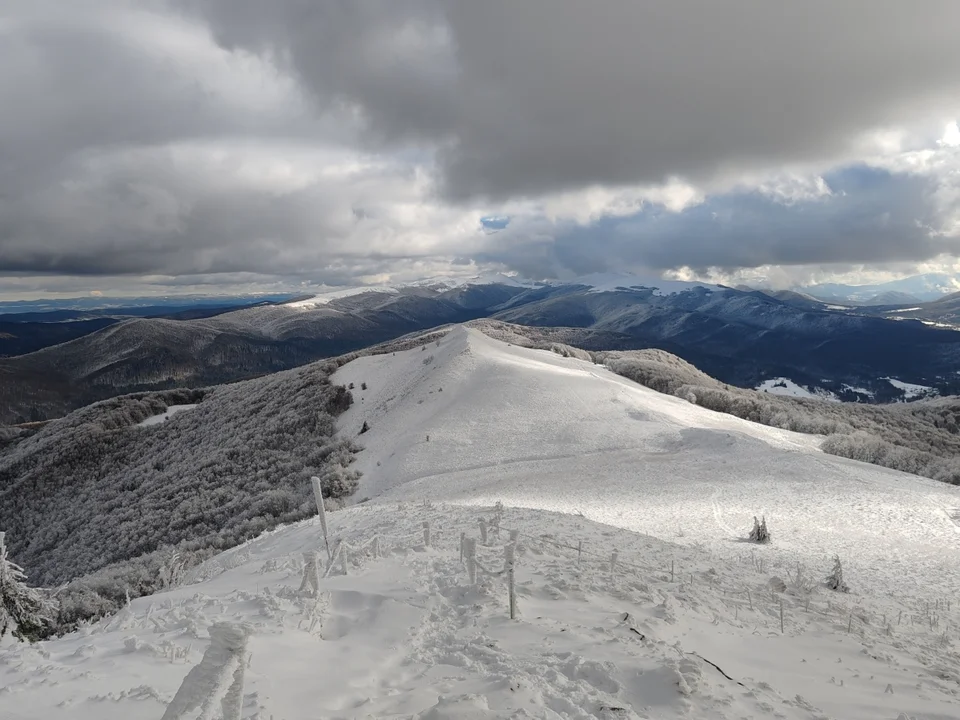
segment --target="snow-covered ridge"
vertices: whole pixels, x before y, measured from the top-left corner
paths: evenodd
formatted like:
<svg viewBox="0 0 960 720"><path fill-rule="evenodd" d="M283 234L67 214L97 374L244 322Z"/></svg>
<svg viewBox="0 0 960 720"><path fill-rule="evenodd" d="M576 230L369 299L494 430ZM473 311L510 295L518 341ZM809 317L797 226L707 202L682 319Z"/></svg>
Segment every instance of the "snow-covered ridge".
<svg viewBox="0 0 960 720"><path fill-rule="evenodd" d="M398 294L398 289L391 286L361 286L336 289L320 293L310 298L290 303L283 304L281 307L296 309L311 309L328 304L332 301L365 293Z"/></svg>
<svg viewBox="0 0 960 720"><path fill-rule="evenodd" d="M759 513L775 519L778 552L787 563L832 557L834 553L858 558L852 569L860 586L868 584L877 592L889 592L890 587L940 587L943 593L960 592L958 530L943 509L960 505L960 488L821 453L817 436L795 434L711 411L637 385L589 362L503 343L459 326L436 345L393 355L365 357L345 365L334 375L335 382L355 384L355 404L338 419L343 432L354 434L367 422L356 467L364 473L358 495L389 500L425 499L488 505L500 500L509 505L583 514L588 518L664 538L675 538L680 525L691 542L702 541L729 559L742 550L736 541Z"/></svg>
<svg viewBox="0 0 960 720"><path fill-rule="evenodd" d="M365 473L357 498L371 501L328 516L332 538L358 550L348 555L346 577L335 564L315 597L303 583L304 552L326 554L319 524L312 520L268 533L203 564L183 587L135 601L120 614L80 633L34 647L0 645L0 717L82 720L159 717L189 671L201 661L214 621L250 624L242 718L416 718L426 720L517 718L748 718L875 720L904 716L940 720L956 717L960 660L954 650L958 629L960 489L820 453L817 439L739 420L636 385L590 362L506 344L459 326L438 341L417 349L357 359L338 370L333 381L353 385L354 405L337 420L341 433L365 445L356 464ZM478 538L481 517L491 526L495 502L503 501L502 532L479 550L484 568L500 573L511 529L519 532L516 554L519 619L509 621L504 575L483 576L472 586L459 558L460 537ZM851 595L829 593L820 585L835 553L841 556ZM764 515L774 536L770 546L743 545L754 515ZM378 537L384 558L360 551Z"/></svg>
<svg viewBox="0 0 960 720"><path fill-rule="evenodd" d="M713 291L725 289L720 286L707 283L685 281L667 280L655 277L643 277L630 273L611 273L597 273L578 277L573 280L555 283L563 285L583 285L591 288L591 292L615 292L624 290L653 289L655 295L668 295L700 288Z"/></svg>
<svg viewBox="0 0 960 720"><path fill-rule="evenodd" d="M488 273L470 277L435 277L402 284L347 287L334 289L321 292L307 299L283 304L282 307L297 309L310 309L328 304L332 301L365 293L399 294L403 289L421 287L447 290L475 285L490 285L497 284L520 288L529 288L536 287L537 283L516 276L499 273Z"/></svg>

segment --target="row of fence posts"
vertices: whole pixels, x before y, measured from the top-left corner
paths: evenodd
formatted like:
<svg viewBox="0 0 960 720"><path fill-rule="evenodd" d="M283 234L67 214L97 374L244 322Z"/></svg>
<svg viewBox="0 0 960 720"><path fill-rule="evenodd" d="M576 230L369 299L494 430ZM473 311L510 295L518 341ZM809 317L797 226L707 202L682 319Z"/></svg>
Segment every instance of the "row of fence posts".
<svg viewBox="0 0 960 720"><path fill-rule="evenodd" d="M517 610L515 584L516 548L519 537L519 532L515 530L510 530L510 542L504 547L504 568L503 573L507 579L509 614L511 620L516 619ZM478 569L482 570L479 565L476 557L477 545L477 538L467 538L466 533L461 532L460 539L460 561L466 568L469 585L476 586ZM479 524L482 544L486 545L488 538L488 526L486 520L481 518ZM494 526L499 536L499 524Z"/></svg>

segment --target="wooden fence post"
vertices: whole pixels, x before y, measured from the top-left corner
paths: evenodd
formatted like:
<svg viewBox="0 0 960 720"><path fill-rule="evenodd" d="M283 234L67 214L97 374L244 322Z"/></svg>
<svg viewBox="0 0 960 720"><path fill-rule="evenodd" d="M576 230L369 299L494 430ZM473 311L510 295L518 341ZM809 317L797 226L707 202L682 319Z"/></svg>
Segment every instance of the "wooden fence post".
<svg viewBox="0 0 960 720"><path fill-rule="evenodd" d="M610 570L611 574L615 573L617 559L618 557L618 551L613 551L611 555L610 562Z"/></svg>
<svg viewBox="0 0 960 720"><path fill-rule="evenodd" d="M470 585L476 585L477 570L476 557L476 538L467 538L465 541L465 554L466 566Z"/></svg>
<svg viewBox="0 0 960 720"><path fill-rule="evenodd" d="M424 543L425 547L430 547L430 525L429 521L423 521L423 533Z"/></svg>
<svg viewBox="0 0 960 720"><path fill-rule="evenodd" d="M578 542L578 546L577 550L578 554L578 568L581 567L582 559L582 547L583 543L581 538Z"/></svg>
<svg viewBox="0 0 960 720"><path fill-rule="evenodd" d="M516 548L515 544L510 544L505 547L505 562L507 573L509 612L510 619L514 620L516 617L515 575L515 552Z"/></svg>
<svg viewBox="0 0 960 720"><path fill-rule="evenodd" d="M483 518L479 518L479 529L481 537L481 544L485 546L488 544L488 530L486 520Z"/></svg>
<svg viewBox="0 0 960 720"><path fill-rule="evenodd" d="M328 531L325 514L325 507L322 495L322 491L319 478L315 476L311 478L311 482L317 507L323 534L329 563L332 557L328 536Z"/></svg>
<svg viewBox="0 0 960 720"><path fill-rule="evenodd" d="M464 562L464 551L465 539L466 535L465 532L461 532L460 537L460 562L462 566Z"/></svg>

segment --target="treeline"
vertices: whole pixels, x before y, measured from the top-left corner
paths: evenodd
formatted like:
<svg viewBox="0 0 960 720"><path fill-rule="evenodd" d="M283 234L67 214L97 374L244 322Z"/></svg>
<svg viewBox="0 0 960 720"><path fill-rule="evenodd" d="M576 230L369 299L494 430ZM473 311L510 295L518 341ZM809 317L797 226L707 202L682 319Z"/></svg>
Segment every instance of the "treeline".
<svg viewBox="0 0 960 720"><path fill-rule="evenodd" d="M350 467L359 448L351 437L336 438L335 418L354 402L349 389L331 384L329 377L342 365L362 355L400 351L432 342L446 330L412 335L356 353L256 379L210 388L137 393L96 403L38 428L0 428L0 529L5 530L11 557L26 569L30 585L46 585L59 603L59 617L51 632L61 633L120 609L128 599L160 591L189 568L268 529L313 515L316 511L309 477L319 475L325 498L335 507L356 491L360 475ZM195 405L156 425L141 426L142 421L181 405Z"/></svg>

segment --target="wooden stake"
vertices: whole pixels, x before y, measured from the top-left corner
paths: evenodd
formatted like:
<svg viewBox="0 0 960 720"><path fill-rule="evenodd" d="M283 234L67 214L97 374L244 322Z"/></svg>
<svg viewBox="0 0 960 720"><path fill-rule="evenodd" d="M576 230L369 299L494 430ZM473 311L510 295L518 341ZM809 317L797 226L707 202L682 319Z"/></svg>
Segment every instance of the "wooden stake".
<svg viewBox="0 0 960 720"><path fill-rule="evenodd" d="M319 478L314 476L311 481L316 502L326 548L328 563L331 561L332 557L328 536L328 532L325 514L325 507L322 495L322 491Z"/></svg>
<svg viewBox="0 0 960 720"><path fill-rule="evenodd" d="M507 573L509 610L509 614L511 621L516 618L515 574L515 551L516 547L513 543L505 547L505 562Z"/></svg>

